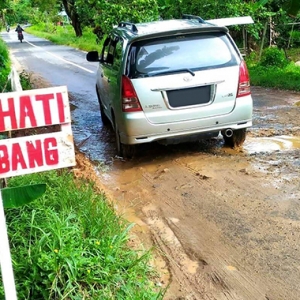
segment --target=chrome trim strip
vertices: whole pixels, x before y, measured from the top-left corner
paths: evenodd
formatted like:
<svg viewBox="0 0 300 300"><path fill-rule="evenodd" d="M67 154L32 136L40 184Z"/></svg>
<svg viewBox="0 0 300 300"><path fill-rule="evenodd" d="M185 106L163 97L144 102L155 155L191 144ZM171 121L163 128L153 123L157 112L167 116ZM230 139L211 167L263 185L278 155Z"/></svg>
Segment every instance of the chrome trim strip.
<svg viewBox="0 0 300 300"><path fill-rule="evenodd" d="M222 81L212 82L206 83L193 85L189 86L175 87L177 88L171 87L159 88L151 89L151 91L160 91L160 92L172 90L185 89L191 88L204 86L209 85L215 85L225 82L225 80L220 80Z"/></svg>

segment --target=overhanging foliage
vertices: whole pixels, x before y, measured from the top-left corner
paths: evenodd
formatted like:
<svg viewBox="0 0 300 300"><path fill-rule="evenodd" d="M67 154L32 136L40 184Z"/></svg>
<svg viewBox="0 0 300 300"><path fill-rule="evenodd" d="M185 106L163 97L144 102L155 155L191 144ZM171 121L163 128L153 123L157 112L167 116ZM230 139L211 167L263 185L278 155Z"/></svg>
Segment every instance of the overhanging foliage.
<svg viewBox="0 0 300 300"><path fill-rule="evenodd" d="M30 185L27 185L18 187L14 187L4 188L1 190L2 194L2 197L4 208L14 208L19 207L25 205L38 198L44 194L46 190L46 184L34 184Z"/></svg>

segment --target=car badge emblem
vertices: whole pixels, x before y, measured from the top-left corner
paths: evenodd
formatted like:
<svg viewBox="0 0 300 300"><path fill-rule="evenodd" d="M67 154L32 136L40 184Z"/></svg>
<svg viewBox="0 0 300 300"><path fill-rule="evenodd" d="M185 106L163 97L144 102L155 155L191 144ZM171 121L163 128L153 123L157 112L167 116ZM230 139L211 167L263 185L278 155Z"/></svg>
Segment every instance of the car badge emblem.
<svg viewBox="0 0 300 300"><path fill-rule="evenodd" d="M184 78L183 76L183 80L186 82L188 82L192 80L192 77L188 76L190 77L185 76Z"/></svg>

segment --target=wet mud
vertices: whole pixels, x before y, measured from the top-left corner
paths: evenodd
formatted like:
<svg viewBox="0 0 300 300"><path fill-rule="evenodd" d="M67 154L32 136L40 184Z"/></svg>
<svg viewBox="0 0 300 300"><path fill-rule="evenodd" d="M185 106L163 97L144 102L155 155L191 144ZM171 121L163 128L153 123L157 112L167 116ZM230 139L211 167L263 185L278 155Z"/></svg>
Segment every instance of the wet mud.
<svg viewBox="0 0 300 300"><path fill-rule="evenodd" d="M298 282L300 275L299 263L300 259L300 196L299 183L300 147L300 127L298 122L300 94L257 88L253 88L254 108L253 128L249 129L247 139L244 145L237 149L226 148L221 137L213 140L166 146L155 144L140 146L138 156L130 160L125 160L115 155L113 134L109 128L97 127L97 131L93 132L93 122L91 122L90 135L85 131L77 138L79 147L93 161L93 165L103 189L114 204L116 211L135 225L131 234L137 245L147 248L154 246L154 263L159 273L154 283L159 286L168 287L165 300L186 299L262 299L295 300L300 299L300 286Z"/></svg>

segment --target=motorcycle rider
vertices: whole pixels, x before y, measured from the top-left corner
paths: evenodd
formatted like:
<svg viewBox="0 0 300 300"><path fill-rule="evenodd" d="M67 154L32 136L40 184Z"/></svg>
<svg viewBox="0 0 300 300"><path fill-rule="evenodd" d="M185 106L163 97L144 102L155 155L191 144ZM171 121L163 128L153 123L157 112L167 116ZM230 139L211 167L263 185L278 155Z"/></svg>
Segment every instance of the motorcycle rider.
<svg viewBox="0 0 300 300"><path fill-rule="evenodd" d="M11 25L7 24L6 29L7 32L11 31L10 30L10 26Z"/></svg>
<svg viewBox="0 0 300 300"><path fill-rule="evenodd" d="M24 31L24 29L19 25L21 24L18 24L15 30L15 31L19 33L20 32Z"/></svg>
<svg viewBox="0 0 300 300"><path fill-rule="evenodd" d="M21 24L18 24L15 30L18 34L18 37L20 40L19 35L22 35L22 40L23 38L23 34L21 33L25 30L19 25Z"/></svg>

